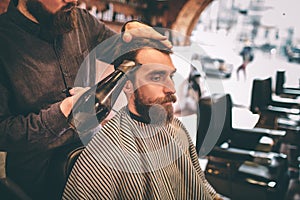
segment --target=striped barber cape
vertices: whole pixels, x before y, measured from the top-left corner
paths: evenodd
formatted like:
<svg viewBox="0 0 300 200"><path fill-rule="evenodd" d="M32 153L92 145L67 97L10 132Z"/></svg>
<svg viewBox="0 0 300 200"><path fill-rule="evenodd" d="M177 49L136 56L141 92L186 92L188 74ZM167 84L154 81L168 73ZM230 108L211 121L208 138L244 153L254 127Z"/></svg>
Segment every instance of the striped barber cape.
<svg viewBox="0 0 300 200"><path fill-rule="evenodd" d="M87 199L158 199L164 200L175 199L202 199L200 200L212 199L216 196L216 192L206 180L200 166L195 148L184 126L179 120L175 118L167 125L148 124L137 121L131 118L126 107L118 112L94 137L81 154L73 168L66 185L63 196L64 200Z"/></svg>

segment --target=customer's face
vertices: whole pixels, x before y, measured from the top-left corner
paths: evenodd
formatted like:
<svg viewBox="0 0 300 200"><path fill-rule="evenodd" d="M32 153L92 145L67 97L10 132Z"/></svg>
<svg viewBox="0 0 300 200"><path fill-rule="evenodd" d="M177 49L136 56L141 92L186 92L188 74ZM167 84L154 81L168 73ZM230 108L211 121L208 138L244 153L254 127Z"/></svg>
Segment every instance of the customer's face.
<svg viewBox="0 0 300 200"><path fill-rule="evenodd" d="M75 7L77 3L77 0L27 0L26 5L28 10L37 20L42 26L47 28L55 34L62 34L68 32L72 30L76 27L76 18Z"/></svg>
<svg viewBox="0 0 300 200"><path fill-rule="evenodd" d="M139 51L136 58L137 62L141 63L143 65L135 72L134 89L135 89L133 97L134 101L130 103L132 103L136 112L139 116L144 117L148 121L152 123L156 123L169 122L173 117L173 108L172 103L176 101L174 83L172 78L176 70L173 64L169 55L154 49L147 48Z"/></svg>

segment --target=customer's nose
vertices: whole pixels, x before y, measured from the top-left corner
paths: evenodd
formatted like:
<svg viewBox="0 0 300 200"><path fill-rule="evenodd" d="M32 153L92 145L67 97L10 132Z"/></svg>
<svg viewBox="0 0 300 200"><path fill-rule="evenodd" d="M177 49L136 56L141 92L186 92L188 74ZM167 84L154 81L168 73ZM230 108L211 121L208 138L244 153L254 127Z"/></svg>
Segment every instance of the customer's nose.
<svg viewBox="0 0 300 200"><path fill-rule="evenodd" d="M174 83L172 79L168 79L164 85L164 90L163 88L164 93L174 94L176 91Z"/></svg>

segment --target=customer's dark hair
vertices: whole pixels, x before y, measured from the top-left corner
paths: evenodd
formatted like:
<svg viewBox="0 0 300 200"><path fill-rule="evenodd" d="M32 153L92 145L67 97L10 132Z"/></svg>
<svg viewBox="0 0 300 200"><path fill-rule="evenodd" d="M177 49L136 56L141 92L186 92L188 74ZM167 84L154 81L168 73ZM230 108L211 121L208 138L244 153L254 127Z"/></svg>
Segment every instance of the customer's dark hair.
<svg viewBox="0 0 300 200"><path fill-rule="evenodd" d="M125 60L135 61L136 63L136 58L137 54L141 49L146 48L152 48L164 53L169 54L174 52L169 48L168 48L159 41L158 40L142 38L135 38L129 43L122 42L116 46L116 50L114 56L115 59L112 64L114 65L115 69L118 68L121 63Z"/></svg>

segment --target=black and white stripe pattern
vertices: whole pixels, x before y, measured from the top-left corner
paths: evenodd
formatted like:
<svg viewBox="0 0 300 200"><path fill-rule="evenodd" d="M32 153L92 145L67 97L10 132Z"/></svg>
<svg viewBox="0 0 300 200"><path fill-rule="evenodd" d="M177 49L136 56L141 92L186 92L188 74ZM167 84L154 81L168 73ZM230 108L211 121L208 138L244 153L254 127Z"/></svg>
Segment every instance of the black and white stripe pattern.
<svg viewBox="0 0 300 200"><path fill-rule="evenodd" d="M174 119L169 125L163 126L142 123L131 119L126 108L124 108L112 119L107 123L88 145L77 161L68 180L63 196L64 200L85 199L160 199L166 200L171 199L202 199L200 200L212 199L216 196L216 192L205 179L204 174L200 167L197 154L194 146L186 130L183 125L178 119Z"/></svg>

